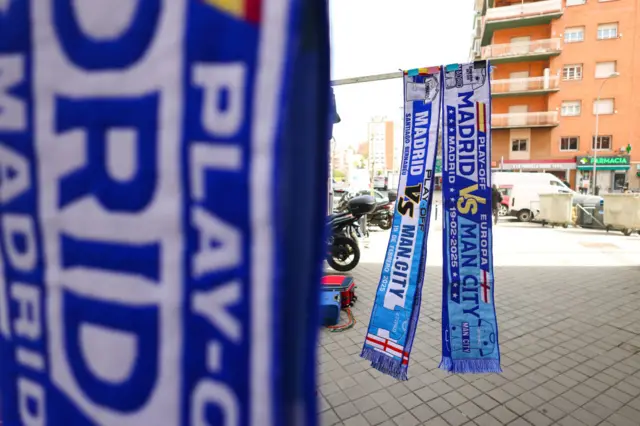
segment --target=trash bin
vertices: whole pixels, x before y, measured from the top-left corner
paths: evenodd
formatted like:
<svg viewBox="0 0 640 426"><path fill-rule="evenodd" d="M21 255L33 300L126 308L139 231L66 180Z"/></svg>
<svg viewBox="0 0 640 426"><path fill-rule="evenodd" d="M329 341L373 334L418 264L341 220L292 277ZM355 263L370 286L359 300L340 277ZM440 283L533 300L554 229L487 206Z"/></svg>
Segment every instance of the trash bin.
<svg viewBox="0 0 640 426"><path fill-rule="evenodd" d="M605 229L604 222L604 212L602 202L600 201L594 203L576 203L578 217L577 224L583 228L598 229Z"/></svg>
<svg viewBox="0 0 640 426"><path fill-rule="evenodd" d="M603 194L604 204L604 223L607 230L612 229L621 230L626 236L635 231L640 230L640 194L628 193L626 194Z"/></svg>
<svg viewBox="0 0 640 426"><path fill-rule="evenodd" d="M543 225L550 224L553 226L558 225L566 228L572 221L572 207L573 195L565 193L548 193L548 194L539 194L539 207L540 211L537 218Z"/></svg>

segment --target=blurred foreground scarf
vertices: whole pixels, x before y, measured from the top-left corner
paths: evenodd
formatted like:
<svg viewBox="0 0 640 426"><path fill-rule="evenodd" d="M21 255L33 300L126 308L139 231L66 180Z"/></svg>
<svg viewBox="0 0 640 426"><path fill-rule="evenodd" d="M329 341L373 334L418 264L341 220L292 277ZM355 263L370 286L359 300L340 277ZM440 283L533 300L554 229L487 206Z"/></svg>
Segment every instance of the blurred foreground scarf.
<svg viewBox="0 0 640 426"><path fill-rule="evenodd" d="M314 425L316 416L314 384L316 317L307 318L295 330L284 327L292 320L283 300L294 288L282 277L297 276L295 291L305 294L298 311L317 313L317 288L323 251L324 201L309 205L318 211L316 219L299 214L285 225L280 220L280 207L294 197L300 205L317 193L326 193L329 89L326 7L322 0L141 0L133 2L93 2L0 0L0 352L3 424L8 425L57 425L178 426L212 424L251 426ZM318 37L302 46L303 11L313 18ZM302 172L295 177L304 191L281 185L294 164ZM290 236L304 220L305 234L318 244ZM301 253L294 272L285 260L291 251ZM312 89L304 91L302 73L313 67L305 76ZM307 155L300 157L290 146L295 142Z"/></svg>

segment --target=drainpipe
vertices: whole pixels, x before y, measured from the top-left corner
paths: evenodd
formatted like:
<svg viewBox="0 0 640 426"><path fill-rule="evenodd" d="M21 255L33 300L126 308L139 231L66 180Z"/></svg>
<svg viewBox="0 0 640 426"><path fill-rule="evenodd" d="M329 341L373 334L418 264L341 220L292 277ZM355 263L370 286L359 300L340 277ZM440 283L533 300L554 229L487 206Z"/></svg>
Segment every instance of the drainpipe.
<svg viewBox="0 0 640 426"><path fill-rule="evenodd" d="M593 160L592 177L593 181L592 192L593 195L598 195L596 190L597 180L597 164L598 150L600 146L598 138L599 138L599 104L601 97L602 90L604 86L611 78L615 78L621 75L617 72L614 72L605 79L602 83L598 92L598 96L596 102L595 133L595 137L593 149Z"/></svg>

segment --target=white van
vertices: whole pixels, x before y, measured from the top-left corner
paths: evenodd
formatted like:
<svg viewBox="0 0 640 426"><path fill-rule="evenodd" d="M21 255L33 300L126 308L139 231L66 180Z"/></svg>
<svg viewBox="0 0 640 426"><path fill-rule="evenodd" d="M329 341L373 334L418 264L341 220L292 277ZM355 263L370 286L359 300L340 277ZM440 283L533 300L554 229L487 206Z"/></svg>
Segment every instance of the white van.
<svg viewBox="0 0 640 426"><path fill-rule="evenodd" d="M540 194L557 193L570 193L573 197L573 204L587 204L592 205L601 202L602 198L598 196L583 194L574 191L566 186L562 181L546 180L539 182L528 182L524 178L522 183L508 184L496 184L498 188L503 194L503 202L506 208L506 215L515 217L520 221L531 221L539 214Z"/></svg>
<svg viewBox="0 0 640 426"><path fill-rule="evenodd" d="M498 185L499 188L506 186L510 187L507 211L507 215L515 217L520 221L525 222L533 220L539 214L540 194L550 193L565 192L572 191L561 187L557 185L543 184L526 184L502 185Z"/></svg>
<svg viewBox="0 0 640 426"><path fill-rule="evenodd" d="M506 208L506 215L515 217L520 221L532 221L539 212L539 193L573 192L558 177L550 173L520 172L494 172L492 175L492 183L496 185L503 194L503 202Z"/></svg>

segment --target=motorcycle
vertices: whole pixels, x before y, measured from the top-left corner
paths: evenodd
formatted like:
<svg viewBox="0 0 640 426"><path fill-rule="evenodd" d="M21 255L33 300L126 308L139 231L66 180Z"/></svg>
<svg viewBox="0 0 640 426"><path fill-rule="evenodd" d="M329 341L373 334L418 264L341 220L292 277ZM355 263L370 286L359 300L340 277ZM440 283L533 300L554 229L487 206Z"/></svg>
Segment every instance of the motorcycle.
<svg viewBox="0 0 640 426"><path fill-rule="evenodd" d="M350 271L357 266L360 256L360 250L358 244L357 239L352 236L353 229L359 218L349 213L340 213L330 217L329 222L331 229L327 244L327 254L326 259L330 266L337 271L344 272Z"/></svg>
<svg viewBox="0 0 640 426"><path fill-rule="evenodd" d="M326 259L330 266L337 271L344 272L350 271L356 267L360 258L360 250L358 244L358 237L360 233L358 222L361 217L375 209L375 200L370 196L362 196L351 199L347 204L347 211L328 216L328 224L331 228L327 243L327 250Z"/></svg>
<svg viewBox="0 0 640 426"><path fill-rule="evenodd" d="M386 198L381 199L375 206L374 210L367 214L367 226L376 226L384 230L387 230L391 228L393 219L393 212L398 193L394 190L390 190ZM357 194L353 193L345 192L337 204L336 211L341 212L348 211L348 203ZM362 194L367 191L361 191Z"/></svg>
<svg viewBox="0 0 640 426"><path fill-rule="evenodd" d="M369 226L376 226L383 230L387 230L391 228L392 225L393 215L392 211L394 207L394 203L390 202L379 207L371 214L367 216L367 222Z"/></svg>

